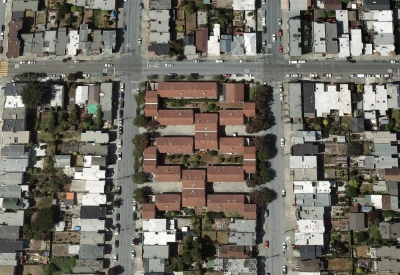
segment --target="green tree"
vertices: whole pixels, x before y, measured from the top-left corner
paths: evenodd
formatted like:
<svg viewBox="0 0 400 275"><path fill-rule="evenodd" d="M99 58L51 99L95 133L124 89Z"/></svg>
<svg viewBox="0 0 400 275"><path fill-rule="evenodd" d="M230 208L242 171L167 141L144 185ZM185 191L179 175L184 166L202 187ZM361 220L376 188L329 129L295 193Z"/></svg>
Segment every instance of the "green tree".
<svg viewBox="0 0 400 275"><path fill-rule="evenodd" d="M70 9L71 12L73 13L77 11L78 9L78 7L76 6L72 6Z"/></svg>
<svg viewBox="0 0 400 275"><path fill-rule="evenodd" d="M134 118L133 123L136 127L145 127L146 123L146 118L145 116L140 114L141 115L138 115Z"/></svg>
<svg viewBox="0 0 400 275"><path fill-rule="evenodd" d="M71 26L74 21L72 17L71 16L65 20L65 23L70 26Z"/></svg>
<svg viewBox="0 0 400 275"><path fill-rule="evenodd" d="M62 17L62 18L66 17L64 16L70 12L70 9L67 7L69 6L63 3L62 2L58 9L58 15Z"/></svg>
<svg viewBox="0 0 400 275"><path fill-rule="evenodd" d="M50 263L56 265L59 271L64 274L67 273L72 273L72 269L76 266L76 258L72 257L53 257L55 258L51 258Z"/></svg>
<svg viewBox="0 0 400 275"><path fill-rule="evenodd" d="M56 265L55 265L51 263L50 264L44 265L43 264L42 269L45 275L52 275L59 271L59 270Z"/></svg>
<svg viewBox="0 0 400 275"><path fill-rule="evenodd" d="M101 107L101 105L98 105L97 108L96 119L95 126L95 130L99 130L102 129L103 125L103 113Z"/></svg>
<svg viewBox="0 0 400 275"><path fill-rule="evenodd" d="M143 90L141 90L137 92L134 96L135 100L138 106L139 105L143 105L145 102L145 91Z"/></svg>
<svg viewBox="0 0 400 275"><path fill-rule="evenodd" d="M193 261L194 262L199 262L203 260L201 250L199 247L194 247L196 248L191 249L190 254Z"/></svg>
<svg viewBox="0 0 400 275"><path fill-rule="evenodd" d="M357 197L359 193L358 194L358 189L352 186L348 186L346 191L346 195L349 197L353 197L351 198Z"/></svg>
<svg viewBox="0 0 400 275"><path fill-rule="evenodd" d="M145 196L146 195L144 189L142 188L137 188L133 193L133 199L138 202L142 200Z"/></svg>
<svg viewBox="0 0 400 275"><path fill-rule="evenodd" d="M53 213L54 215L52 208L48 207L47 208L43 208L38 210L37 213L35 220L31 224L31 228L35 235L34 234L34 239L36 240L40 240L43 238L43 234L47 234L52 227L54 223L53 218L54 220Z"/></svg>
<svg viewBox="0 0 400 275"><path fill-rule="evenodd" d="M132 175L132 179L135 183L140 184L142 184L146 182L147 178L147 174L145 172L141 171L142 172L137 172Z"/></svg>
<svg viewBox="0 0 400 275"><path fill-rule="evenodd" d="M355 235L356 238L358 243L362 243L367 241L369 239L369 235L368 232L364 231L359 231L361 232L357 232Z"/></svg>
<svg viewBox="0 0 400 275"><path fill-rule="evenodd" d="M222 82L224 79L225 78L221 75L215 75L211 78L216 82Z"/></svg>
<svg viewBox="0 0 400 275"><path fill-rule="evenodd" d="M324 119L323 122L324 125L327 126L328 126L329 122L328 119Z"/></svg>
<svg viewBox="0 0 400 275"><path fill-rule="evenodd" d="M350 186L351 186L355 188L359 188L359 182L357 180L353 179L349 181L348 184Z"/></svg>
<svg viewBox="0 0 400 275"><path fill-rule="evenodd" d="M363 273L363 269L361 267L357 267L356 272L358 274L362 274Z"/></svg>
<svg viewBox="0 0 400 275"><path fill-rule="evenodd" d="M21 93L21 97L22 101L27 108L31 109L35 109L41 104L44 93L43 92L43 88L41 84L36 82L28 82L26 86L23 87Z"/></svg>

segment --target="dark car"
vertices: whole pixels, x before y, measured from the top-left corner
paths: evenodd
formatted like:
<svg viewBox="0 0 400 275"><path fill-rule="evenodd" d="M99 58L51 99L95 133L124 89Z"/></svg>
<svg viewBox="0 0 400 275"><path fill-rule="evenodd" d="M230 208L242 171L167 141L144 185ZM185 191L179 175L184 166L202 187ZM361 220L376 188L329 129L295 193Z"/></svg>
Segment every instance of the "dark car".
<svg viewBox="0 0 400 275"><path fill-rule="evenodd" d="M5 29L5 25L2 25L1 27L1 31L4 31Z"/></svg>
<svg viewBox="0 0 400 275"><path fill-rule="evenodd" d="M124 101L121 101L120 104L120 109L123 109L124 107Z"/></svg>
<svg viewBox="0 0 400 275"><path fill-rule="evenodd" d="M136 220L137 216L137 212L133 212L133 220Z"/></svg>
<svg viewBox="0 0 400 275"><path fill-rule="evenodd" d="M174 77L178 74L174 73L168 73L168 76L173 77Z"/></svg>
<svg viewBox="0 0 400 275"><path fill-rule="evenodd" d="M100 73L99 75L100 77L107 76L107 73Z"/></svg>
<svg viewBox="0 0 400 275"><path fill-rule="evenodd" d="M120 195L121 195L121 186L117 186L117 194Z"/></svg>
<svg viewBox="0 0 400 275"><path fill-rule="evenodd" d="M118 248L119 246L119 240L115 240L115 248Z"/></svg>
<svg viewBox="0 0 400 275"><path fill-rule="evenodd" d="M144 7L143 3L141 2L139 5L140 10L142 10Z"/></svg>
<svg viewBox="0 0 400 275"><path fill-rule="evenodd" d="M123 116L123 110L119 110L119 117L122 118Z"/></svg>
<svg viewBox="0 0 400 275"><path fill-rule="evenodd" d="M120 92L120 100L123 100L124 98L124 92Z"/></svg>
<svg viewBox="0 0 400 275"><path fill-rule="evenodd" d="M263 26L263 33L266 34L267 32L267 27L265 26Z"/></svg>
<svg viewBox="0 0 400 275"><path fill-rule="evenodd" d="M118 200L116 202L116 207L119 208L120 208L121 204L121 202L122 201Z"/></svg>
<svg viewBox="0 0 400 275"><path fill-rule="evenodd" d="M120 220L120 214L118 212L116 215L116 219L115 217L116 221L118 221Z"/></svg>
<svg viewBox="0 0 400 275"><path fill-rule="evenodd" d="M123 133L123 127L119 127L119 134L122 135Z"/></svg>
<svg viewBox="0 0 400 275"><path fill-rule="evenodd" d="M346 62L351 63L356 63L356 60L350 59Z"/></svg>

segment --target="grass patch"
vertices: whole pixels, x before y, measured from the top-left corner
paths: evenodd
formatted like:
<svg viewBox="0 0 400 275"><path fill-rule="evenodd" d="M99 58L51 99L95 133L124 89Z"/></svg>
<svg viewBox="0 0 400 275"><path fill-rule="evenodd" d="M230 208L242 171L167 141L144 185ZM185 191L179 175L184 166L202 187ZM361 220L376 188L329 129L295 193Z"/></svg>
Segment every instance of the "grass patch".
<svg viewBox="0 0 400 275"><path fill-rule="evenodd" d="M360 187L360 192L363 193L372 193L373 191L373 185L369 183L363 183Z"/></svg>
<svg viewBox="0 0 400 275"><path fill-rule="evenodd" d="M341 124L340 126L342 131L352 131L351 122L351 117L343 116L345 117L341 117Z"/></svg>
<svg viewBox="0 0 400 275"><path fill-rule="evenodd" d="M396 120L395 128L396 127L400 127L400 110L393 110L392 113L392 118Z"/></svg>
<svg viewBox="0 0 400 275"><path fill-rule="evenodd" d="M250 87L249 94L249 99L247 100L251 101L254 101L254 96L256 92L256 87Z"/></svg>

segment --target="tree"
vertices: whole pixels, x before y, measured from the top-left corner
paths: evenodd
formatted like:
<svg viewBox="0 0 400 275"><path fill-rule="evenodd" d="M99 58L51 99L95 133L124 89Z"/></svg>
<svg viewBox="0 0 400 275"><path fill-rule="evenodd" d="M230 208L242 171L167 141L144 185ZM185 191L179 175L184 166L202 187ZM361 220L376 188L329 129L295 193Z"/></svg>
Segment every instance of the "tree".
<svg viewBox="0 0 400 275"><path fill-rule="evenodd" d="M324 126L328 126L329 123L328 119L324 119L323 122Z"/></svg>
<svg viewBox="0 0 400 275"><path fill-rule="evenodd" d="M103 113L101 107L101 105L98 105L97 108L96 118L95 127L96 129L94 130L98 130L102 129L103 125Z"/></svg>
<svg viewBox="0 0 400 275"><path fill-rule="evenodd" d="M145 91L143 90L141 90L137 92L134 96L135 100L138 106L139 105L143 105L145 102Z"/></svg>
<svg viewBox="0 0 400 275"><path fill-rule="evenodd" d="M268 123L260 114L256 114L256 116L252 118L249 118L249 119L246 125L246 133L251 134L257 133L263 130L266 130L270 128L269 124Z"/></svg>
<svg viewBox="0 0 400 275"><path fill-rule="evenodd" d="M273 201L276 197L276 193L272 190L266 187L263 188L258 190L254 190L250 193L250 197L252 201L253 201L260 207L267 203L269 203Z"/></svg>
<svg viewBox="0 0 400 275"><path fill-rule="evenodd" d="M140 184L142 184L146 182L147 178L147 174L145 172L141 171L140 172L136 172L132 175L132 179L135 183Z"/></svg>
<svg viewBox="0 0 400 275"><path fill-rule="evenodd" d="M114 267L108 269L108 275L118 275L118 267L114 266Z"/></svg>
<svg viewBox="0 0 400 275"><path fill-rule="evenodd" d="M355 187L353 188L358 188L359 186L359 182L357 180L353 179L349 181L348 184L350 186Z"/></svg>
<svg viewBox="0 0 400 275"><path fill-rule="evenodd" d="M383 219L382 210L377 210L375 209L368 212L368 218L369 222L373 224L376 221L380 222L384 220Z"/></svg>
<svg viewBox="0 0 400 275"><path fill-rule="evenodd" d="M74 21L71 15L70 17L66 19L65 23L70 26L70 24L71 26Z"/></svg>
<svg viewBox="0 0 400 275"><path fill-rule="evenodd" d="M367 241L369 239L369 235L368 232L364 231L359 231L361 232L357 232L355 235L356 238L358 243L362 243Z"/></svg>
<svg viewBox="0 0 400 275"><path fill-rule="evenodd" d="M76 258L72 257L53 257L52 259L51 257L50 263L56 266L59 271L64 274L67 273L72 273L72 269L76 266Z"/></svg>
<svg viewBox="0 0 400 275"><path fill-rule="evenodd" d="M347 152L348 156L358 156L362 155L363 151L363 143L361 142L351 141L353 142L348 143L347 148Z"/></svg>
<svg viewBox="0 0 400 275"><path fill-rule="evenodd" d="M145 196L146 195L144 189L142 188L137 188L133 193L133 198L135 201L140 202Z"/></svg>
<svg viewBox="0 0 400 275"><path fill-rule="evenodd" d="M73 13L77 11L78 9L78 7L76 6L72 6L70 9L71 12Z"/></svg>
<svg viewBox="0 0 400 275"><path fill-rule="evenodd" d="M63 18L66 17L64 16L70 12L70 9L67 7L69 6L63 3L62 2L58 9L58 15Z"/></svg>
<svg viewBox="0 0 400 275"><path fill-rule="evenodd" d="M134 118L133 123L136 127L144 127L146 124L146 117L143 115L138 115Z"/></svg>
<svg viewBox="0 0 400 275"><path fill-rule="evenodd" d="M191 249L190 254L193 262L199 262L203 260L201 250L199 247L194 247L196 248Z"/></svg>
<svg viewBox="0 0 400 275"><path fill-rule="evenodd" d="M363 269L361 267L357 267L356 272L358 274L362 274L363 273Z"/></svg>
<svg viewBox="0 0 400 275"><path fill-rule="evenodd" d="M353 198L358 196L358 189L352 186L348 186L346 191L346 195L349 197L352 197Z"/></svg>
<svg viewBox="0 0 400 275"><path fill-rule="evenodd" d="M222 75L215 75L211 78L216 82L223 82L224 78Z"/></svg>
<svg viewBox="0 0 400 275"><path fill-rule="evenodd" d="M36 82L28 82L26 86L23 87L21 93L21 97L22 101L27 108L31 109L35 109L41 104L44 93L43 92L43 88L41 84Z"/></svg>
<svg viewBox="0 0 400 275"><path fill-rule="evenodd" d="M54 223L53 218L54 220L53 213L54 215L52 208L48 207L47 208L43 208L38 210L37 213L35 220L31 223L31 229L33 233L34 231L34 239L36 240L40 240L43 238L43 234L47 234L52 227Z"/></svg>
<svg viewBox="0 0 400 275"><path fill-rule="evenodd" d="M67 77L68 81L76 81L77 79L77 75L74 73L69 73Z"/></svg>
<svg viewBox="0 0 400 275"><path fill-rule="evenodd" d="M168 75L166 75L163 77L163 81L166 82L170 81L174 78Z"/></svg>
<svg viewBox="0 0 400 275"><path fill-rule="evenodd" d="M59 270L54 264L50 263L51 264L44 265L43 264L42 269L45 275L51 275L57 273Z"/></svg>

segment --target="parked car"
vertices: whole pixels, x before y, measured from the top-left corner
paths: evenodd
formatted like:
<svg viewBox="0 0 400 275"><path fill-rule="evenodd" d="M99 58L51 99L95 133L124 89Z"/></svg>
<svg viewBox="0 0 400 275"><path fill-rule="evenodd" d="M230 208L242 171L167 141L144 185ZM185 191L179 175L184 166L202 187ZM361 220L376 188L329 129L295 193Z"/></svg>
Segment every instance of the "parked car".
<svg viewBox="0 0 400 275"><path fill-rule="evenodd" d="M286 190L284 188L282 191L282 197L286 197Z"/></svg>
<svg viewBox="0 0 400 275"><path fill-rule="evenodd" d="M285 264L283 267L283 274L287 274L287 267Z"/></svg>
<svg viewBox="0 0 400 275"><path fill-rule="evenodd" d="M202 61L203 60L196 59L195 58L194 63L201 63Z"/></svg>
<svg viewBox="0 0 400 275"><path fill-rule="evenodd" d="M118 248L119 246L119 240L115 240L115 248Z"/></svg>
<svg viewBox="0 0 400 275"><path fill-rule="evenodd" d="M120 220L120 215L121 214L117 213L115 218L117 222L118 221Z"/></svg>
<svg viewBox="0 0 400 275"><path fill-rule="evenodd" d="M107 73L100 73L99 76L102 77L107 76Z"/></svg>
<svg viewBox="0 0 400 275"><path fill-rule="evenodd" d="M283 46L279 46L279 53L283 53Z"/></svg>
<svg viewBox="0 0 400 275"><path fill-rule="evenodd" d="M125 84L124 83L120 83L120 91L123 92L125 88Z"/></svg>
<svg viewBox="0 0 400 275"><path fill-rule="evenodd" d="M280 101L283 101L284 99L284 97L282 93L280 95Z"/></svg>
<svg viewBox="0 0 400 275"><path fill-rule="evenodd" d="M1 31L4 31L5 29L5 25L2 25L1 27Z"/></svg>
<svg viewBox="0 0 400 275"><path fill-rule="evenodd" d="M142 44L142 39L140 38L138 38L138 43L139 45Z"/></svg>
<svg viewBox="0 0 400 275"><path fill-rule="evenodd" d="M265 46L266 46L267 42L266 40L263 40L262 45Z"/></svg>
<svg viewBox="0 0 400 275"><path fill-rule="evenodd" d="M266 34L267 32L267 27L265 26L263 26L263 33Z"/></svg>
<svg viewBox="0 0 400 275"><path fill-rule="evenodd" d="M278 24L281 25L282 25L282 19L280 17L278 20Z"/></svg>
<svg viewBox="0 0 400 275"><path fill-rule="evenodd" d="M276 42L276 34L273 34L272 37L272 41L275 42Z"/></svg>
<svg viewBox="0 0 400 275"><path fill-rule="evenodd" d="M140 10L142 10L144 7L143 3L141 2L139 5Z"/></svg>
<svg viewBox="0 0 400 275"><path fill-rule="evenodd" d="M267 208L264 213L264 217L268 217L269 215L269 211Z"/></svg>
<svg viewBox="0 0 400 275"><path fill-rule="evenodd" d="M121 138L118 142L118 147L122 147L122 141Z"/></svg>
<svg viewBox="0 0 400 275"><path fill-rule="evenodd" d="M248 61L244 59L239 61L241 62L239 63L247 63Z"/></svg>
<svg viewBox="0 0 400 275"><path fill-rule="evenodd" d="M120 226L118 223L115 228L115 235L119 235L120 231Z"/></svg>
<svg viewBox="0 0 400 275"><path fill-rule="evenodd" d="M219 60L221 59L217 60L216 59L216 63L223 63L225 61L223 60Z"/></svg>
<svg viewBox="0 0 400 275"><path fill-rule="evenodd" d="M105 66L106 67L112 67L114 65L110 63L106 63Z"/></svg>
<svg viewBox="0 0 400 275"><path fill-rule="evenodd" d="M133 220L136 220L137 216L137 212L133 212Z"/></svg>
<svg viewBox="0 0 400 275"><path fill-rule="evenodd" d="M283 138L281 138L280 142L281 140L281 146L284 146L285 144L285 139Z"/></svg>
<svg viewBox="0 0 400 275"><path fill-rule="evenodd" d="M287 250L287 246L286 242L283 242L283 246L282 244L283 250Z"/></svg>
<svg viewBox="0 0 400 275"><path fill-rule="evenodd" d="M313 78L317 78L318 76L318 74L310 74L310 77Z"/></svg>
<svg viewBox="0 0 400 275"><path fill-rule="evenodd" d="M124 108L124 101L121 101L120 104L119 108L122 109Z"/></svg>
<svg viewBox="0 0 400 275"><path fill-rule="evenodd" d="M267 241L269 240L265 241L265 249L268 249L269 247L269 241Z"/></svg>
<svg viewBox="0 0 400 275"><path fill-rule="evenodd" d="M137 203L135 202L133 202L133 211L136 211L137 205Z"/></svg>
<svg viewBox="0 0 400 275"><path fill-rule="evenodd" d="M120 195L121 195L121 186L117 186L117 194Z"/></svg>
<svg viewBox="0 0 400 275"><path fill-rule="evenodd" d="M123 109L122 111L120 108L119 113L120 118L124 117L123 116Z"/></svg>
<svg viewBox="0 0 400 275"><path fill-rule="evenodd" d="M394 64L399 64L399 61L397 60L391 60L391 63Z"/></svg>
<svg viewBox="0 0 400 275"><path fill-rule="evenodd" d="M114 254L113 259L115 263L118 259L118 254Z"/></svg>
<svg viewBox="0 0 400 275"><path fill-rule="evenodd" d="M347 62L350 63L356 63L356 60L352 59L348 59Z"/></svg>
<svg viewBox="0 0 400 275"><path fill-rule="evenodd" d="M223 74L224 77L230 77L232 75L230 74Z"/></svg>
<svg viewBox="0 0 400 275"><path fill-rule="evenodd" d="M119 153L118 156L118 160L122 160L122 153Z"/></svg>
<svg viewBox="0 0 400 275"><path fill-rule="evenodd" d="M131 253L132 257L135 257L136 254L134 250L133 249Z"/></svg>
<svg viewBox="0 0 400 275"><path fill-rule="evenodd" d="M175 65L171 63L167 63L166 65L165 63L165 67L172 67Z"/></svg>
<svg viewBox="0 0 400 275"><path fill-rule="evenodd" d="M328 73L322 75L325 77L332 77L332 74Z"/></svg>

